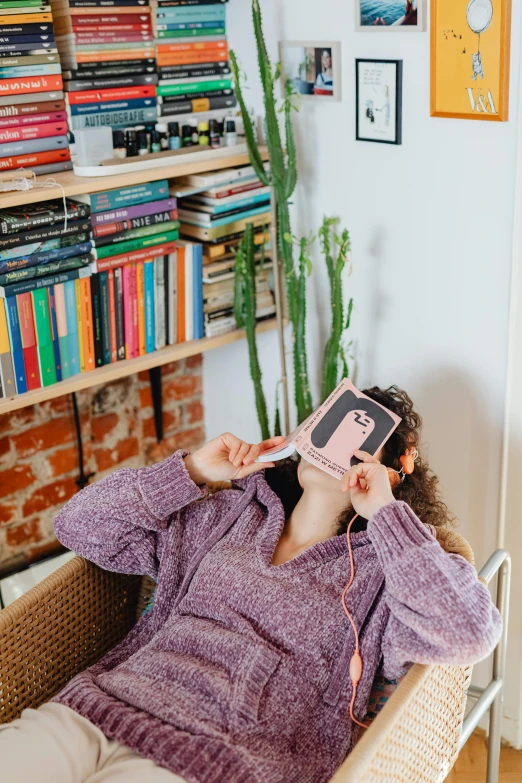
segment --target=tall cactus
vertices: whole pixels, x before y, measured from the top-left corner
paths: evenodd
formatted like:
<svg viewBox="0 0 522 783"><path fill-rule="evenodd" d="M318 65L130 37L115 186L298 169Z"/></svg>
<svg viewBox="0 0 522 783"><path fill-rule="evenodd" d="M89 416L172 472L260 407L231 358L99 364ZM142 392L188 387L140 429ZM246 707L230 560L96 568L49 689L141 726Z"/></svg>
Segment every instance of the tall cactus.
<svg viewBox="0 0 522 783"><path fill-rule="evenodd" d="M262 374L258 356L256 338L256 308L257 304L256 289L256 275L254 234L252 224L247 224L236 255L235 274L234 312L237 326L246 330L251 378L254 386L256 409L263 441L270 437L267 407L262 385Z"/></svg>
<svg viewBox="0 0 522 783"><path fill-rule="evenodd" d="M231 62L237 95L242 114L251 163L257 175L263 184L274 188L276 204L278 254L283 263L289 316L293 331L293 358L295 385L295 399L299 423L309 416L313 409L308 374L305 333L305 298L306 276L302 280L295 266L292 243L286 242L284 237L291 234L291 228L288 201L294 191L297 181L296 148L291 119L292 105L292 86L287 86L283 107L286 153L283 147L274 92L275 85L279 76L279 68L273 69L267 52L262 25L262 16L258 0L252 0L253 21L264 101L267 143L270 161L270 172L265 170L250 116L245 103L241 84L240 71L235 53L231 52Z"/></svg>
<svg viewBox="0 0 522 783"><path fill-rule="evenodd" d="M335 388L342 377L348 374L345 348L342 341L345 330L349 328L353 305L353 299L349 300L346 313L344 315L343 291L342 280L343 272L349 263L348 256L350 249L350 237L346 228L339 234L337 230L339 219L325 217L318 233L321 241L321 249L325 259L330 282L332 318L330 336L325 347L323 363L323 372L321 398L323 402ZM350 265L347 272L351 273Z"/></svg>

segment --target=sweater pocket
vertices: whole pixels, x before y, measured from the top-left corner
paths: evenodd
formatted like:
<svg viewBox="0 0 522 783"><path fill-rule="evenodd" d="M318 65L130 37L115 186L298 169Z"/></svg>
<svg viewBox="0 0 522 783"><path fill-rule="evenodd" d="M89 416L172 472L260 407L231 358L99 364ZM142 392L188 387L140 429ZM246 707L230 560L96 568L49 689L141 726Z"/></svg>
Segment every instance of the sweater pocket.
<svg viewBox="0 0 522 783"><path fill-rule="evenodd" d="M269 648L262 646L255 646L245 660L234 681L232 695L232 707L230 725L231 731L244 730L257 722L263 694L268 683L275 671L281 659L281 654Z"/></svg>

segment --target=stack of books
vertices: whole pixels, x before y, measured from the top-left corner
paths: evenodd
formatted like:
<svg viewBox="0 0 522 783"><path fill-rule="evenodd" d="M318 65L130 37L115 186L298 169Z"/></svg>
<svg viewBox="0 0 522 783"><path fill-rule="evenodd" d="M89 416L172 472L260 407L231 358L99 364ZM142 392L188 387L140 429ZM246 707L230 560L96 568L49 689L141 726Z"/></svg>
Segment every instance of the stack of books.
<svg viewBox="0 0 522 783"><path fill-rule="evenodd" d="M158 73L158 114L163 117L206 113L232 109L237 103L230 74L228 45L226 37L226 7L223 0L195 0L189 3L184 0L151 0L153 29L155 38Z"/></svg>
<svg viewBox="0 0 522 783"><path fill-rule="evenodd" d="M31 169L36 174L47 174L72 168L69 149L67 119L63 97L63 87L60 61L54 35L51 7L42 0L6 0L0 2L0 170L9 170L23 167Z"/></svg>
<svg viewBox="0 0 522 783"><path fill-rule="evenodd" d="M51 384L94 367L90 282L92 271L89 208L82 204L59 200L0 211L0 375L2 396L6 397Z"/></svg>
<svg viewBox="0 0 522 783"><path fill-rule="evenodd" d="M120 128L154 124L157 118L156 97L157 77L149 0L51 0L54 15L58 46L64 70L64 80L71 130L104 126Z"/></svg>
<svg viewBox="0 0 522 783"><path fill-rule="evenodd" d="M257 296L257 316L259 320L271 317L276 313L271 281L271 249L268 243L267 226L271 223L270 190L261 183L250 165L212 173L179 178L171 188L171 192L180 196L179 203L180 232L184 237L201 241L203 245L203 295L205 336L210 337L230 331L236 328L233 310L235 258L238 245L248 222L258 229L255 235L255 241L259 248L256 258L258 269L256 284Z"/></svg>
<svg viewBox="0 0 522 783"><path fill-rule="evenodd" d="M179 225L175 198L169 197L168 181L162 181L116 190L83 197L90 207L96 272L91 281L94 312L96 366L123 359L134 358L175 343L203 336L203 329L197 326L202 319L201 284L201 253L192 252L193 246L178 248Z"/></svg>

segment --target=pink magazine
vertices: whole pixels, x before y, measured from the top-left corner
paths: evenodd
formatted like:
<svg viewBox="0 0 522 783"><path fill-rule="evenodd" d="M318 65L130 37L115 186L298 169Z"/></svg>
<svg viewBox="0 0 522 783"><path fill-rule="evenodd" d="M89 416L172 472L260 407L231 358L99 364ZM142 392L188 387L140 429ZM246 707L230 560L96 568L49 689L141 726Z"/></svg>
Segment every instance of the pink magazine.
<svg viewBox="0 0 522 783"><path fill-rule="evenodd" d="M399 417L361 392L347 379L343 379L323 404L286 439L284 443L265 452L258 458L257 462L269 462L287 458L296 451L309 462L330 474L340 479L349 468L360 461L352 455L355 450L360 449L374 455L381 449L401 421Z"/></svg>

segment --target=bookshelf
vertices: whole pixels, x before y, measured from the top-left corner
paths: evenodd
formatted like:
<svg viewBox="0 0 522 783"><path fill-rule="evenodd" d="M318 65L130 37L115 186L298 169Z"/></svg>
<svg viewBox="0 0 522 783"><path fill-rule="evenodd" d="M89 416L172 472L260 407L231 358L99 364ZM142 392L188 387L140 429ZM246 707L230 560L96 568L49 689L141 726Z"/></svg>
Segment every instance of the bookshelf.
<svg viewBox="0 0 522 783"><path fill-rule="evenodd" d="M208 152L203 156L177 156L160 168L96 177L79 177L71 171L53 175L59 186L25 191L0 193L0 210L15 206L59 198L99 192L165 179L169 179L249 164L249 157L245 151L232 147ZM131 359L126 359L86 372L75 375L66 380L17 395L0 399L0 414L5 414L70 393L102 384L229 344L244 339L246 333L242 330L236 330L219 336L180 343ZM278 325L277 317L259 323L257 327L259 333L276 329ZM268 151L263 147L262 154L264 160L268 160Z"/></svg>

